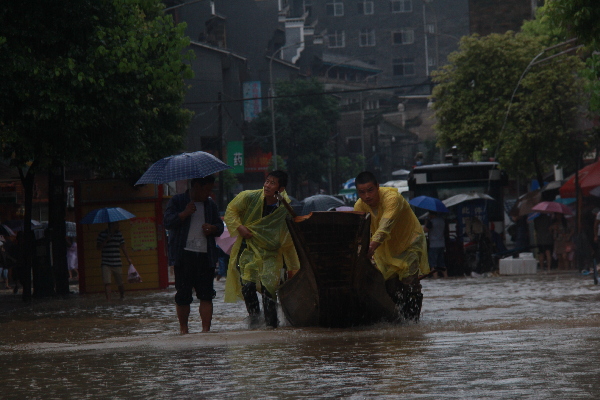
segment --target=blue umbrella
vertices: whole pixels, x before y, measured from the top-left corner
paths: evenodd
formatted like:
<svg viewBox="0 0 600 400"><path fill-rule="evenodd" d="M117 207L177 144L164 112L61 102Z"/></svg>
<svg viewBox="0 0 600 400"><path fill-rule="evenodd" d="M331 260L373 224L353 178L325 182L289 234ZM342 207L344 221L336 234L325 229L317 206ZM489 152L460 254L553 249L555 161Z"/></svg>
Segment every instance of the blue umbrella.
<svg viewBox="0 0 600 400"><path fill-rule="evenodd" d="M115 222L123 220L127 220L135 217L135 215L126 210L119 207L106 207L104 208L96 209L92 211L85 215L81 221L82 224L87 224L106 223Z"/></svg>
<svg viewBox="0 0 600 400"><path fill-rule="evenodd" d="M419 196L410 200L408 203L416 207L425 209L430 211L447 213L449 212L448 208L444 205L442 201L436 198L431 197L427 196Z"/></svg>
<svg viewBox="0 0 600 400"><path fill-rule="evenodd" d="M166 157L153 164L142 176L136 183L136 185L143 184L161 184L181 180L185 180L204 177L226 169L232 168L211 154L201 151L197 151L192 153L184 153L177 155Z"/></svg>

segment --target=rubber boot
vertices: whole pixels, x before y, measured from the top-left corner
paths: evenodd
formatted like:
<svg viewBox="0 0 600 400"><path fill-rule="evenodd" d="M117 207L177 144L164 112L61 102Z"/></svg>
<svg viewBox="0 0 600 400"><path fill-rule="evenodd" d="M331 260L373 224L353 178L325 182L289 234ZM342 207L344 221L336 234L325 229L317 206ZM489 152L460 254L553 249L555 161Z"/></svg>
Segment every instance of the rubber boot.
<svg viewBox="0 0 600 400"><path fill-rule="evenodd" d="M265 290L262 296L263 298L263 305L265 320L266 325L270 327L277 328L278 324L277 307L277 303L275 299L270 295L270 293Z"/></svg>
<svg viewBox="0 0 600 400"><path fill-rule="evenodd" d="M242 289L242 293L246 306L249 316L249 324L251 328L257 326L260 321L260 305L258 297L256 290L256 285L254 282L251 282L243 284Z"/></svg>

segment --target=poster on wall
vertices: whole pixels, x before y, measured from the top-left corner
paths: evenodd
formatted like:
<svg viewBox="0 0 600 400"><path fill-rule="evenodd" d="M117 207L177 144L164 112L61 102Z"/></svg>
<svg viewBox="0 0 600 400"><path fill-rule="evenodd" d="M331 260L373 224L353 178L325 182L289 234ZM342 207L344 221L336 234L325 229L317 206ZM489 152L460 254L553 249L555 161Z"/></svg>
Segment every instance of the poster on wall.
<svg viewBox="0 0 600 400"><path fill-rule="evenodd" d="M258 116L262 110L261 95L261 81L249 81L243 83L243 98L251 100L244 100L244 120L249 122Z"/></svg>
<svg viewBox="0 0 600 400"><path fill-rule="evenodd" d="M153 217L143 217L139 218L134 218L130 220L131 224L131 244L132 250L136 251L155 250L157 247L157 240L155 218Z"/></svg>

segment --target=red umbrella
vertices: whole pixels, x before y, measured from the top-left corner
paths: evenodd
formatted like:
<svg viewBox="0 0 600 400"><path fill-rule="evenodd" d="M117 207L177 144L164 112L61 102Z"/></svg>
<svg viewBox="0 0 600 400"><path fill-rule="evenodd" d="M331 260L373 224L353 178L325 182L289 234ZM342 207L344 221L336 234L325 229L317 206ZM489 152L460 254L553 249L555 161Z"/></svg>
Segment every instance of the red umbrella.
<svg viewBox="0 0 600 400"><path fill-rule="evenodd" d="M568 215L572 215L573 213L571 209L565 205L557 202L545 201L537 204L530 210L534 211L547 212L551 212L560 213Z"/></svg>
<svg viewBox="0 0 600 400"><path fill-rule="evenodd" d="M579 170L579 183L581 190L582 196L589 196L592 189L594 189L600 185L600 160ZM571 198L576 197L575 188L575 174L570 177L560 189L560 196L563 198Z"/></svg>

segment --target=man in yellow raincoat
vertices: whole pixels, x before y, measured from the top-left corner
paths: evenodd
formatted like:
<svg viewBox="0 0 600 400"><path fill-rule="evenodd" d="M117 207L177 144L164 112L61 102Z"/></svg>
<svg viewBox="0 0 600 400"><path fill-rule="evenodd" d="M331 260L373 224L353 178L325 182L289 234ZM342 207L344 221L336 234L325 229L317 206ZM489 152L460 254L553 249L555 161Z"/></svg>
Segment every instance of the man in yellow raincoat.
<svg viewBox="0 0 600 400"><path fill-rule="evenodd" d="M299 261L285 221L289 211L274 197L278 191L289 203L289 197L284 193L288 175L282 171L273 171L267 177L262 189L242 191L228 205L224 219L231 236L238 237L232 248L228 269L225 293L225 302L234 302L243 298L249 314L251 326L257 324L260 313L260 308L257 292L262 293L265 321L268 326L278 327L276 294L284 262L289 273L294 273L299 267Z"/></svg>
<svg viewBox="0 0 600 400"><path fill-rule="evenodd" d="M368 254L373 259L386 280L386 288L389 294L398 306L402 316L407 319L418 321L422 303L422 296L419 275L429 273L426 239L421 225L408 203L398 192L396 188L380 187L375 177L371 172L365 171L356 176L355 183L359 198L354 207L355 211L367 212L371 214L370 223L371 237Z"/></svg>

